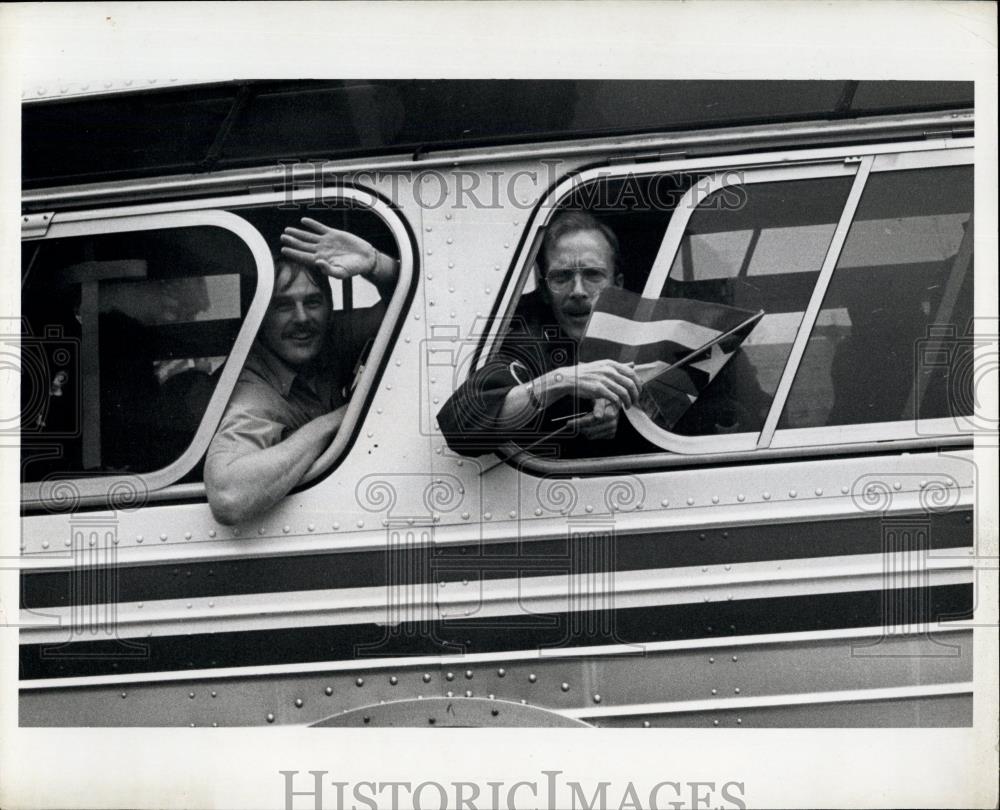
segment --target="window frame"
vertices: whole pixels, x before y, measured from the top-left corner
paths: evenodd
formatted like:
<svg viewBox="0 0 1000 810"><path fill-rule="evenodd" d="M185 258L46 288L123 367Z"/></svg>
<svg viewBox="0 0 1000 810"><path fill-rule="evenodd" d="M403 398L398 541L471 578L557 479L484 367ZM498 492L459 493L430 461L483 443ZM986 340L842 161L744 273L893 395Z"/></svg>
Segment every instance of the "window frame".
<svg viewBox="0 0 1000 810"><path fill-rule="evenodd" d="M176 484L204 455L217 428L270 303L274 281L272 249L254 225L239 215L239 209L302 206L303 216L308 213L307 205L343 201L373 211L389 230L400 252L399 278L370 351L369 360L357 384L337 438L313 464L298 487L306 486L322 475L343 453L357 429L405 306L413 283L415 259L410 235L398 214L375 193L349 185L321 191L306 187L294 190L268 191L204 199L179 200L79 211L54 212L45 231L22 233L21 244L65 238L194 226L219 226L234 233L249 247L257 265L257 287L211 398L188 449L167 466L149 473L103 474L21 484L21 507L28 513L63 507L68 486L72 490L72 507L106 507L125 492L136 493L143 503L206 498L204 482Z"/></svg>
<svg viewBox="0 0 1000 810"><path fill-rule="evenodd" d="M973 164L974 138L928 138L923 140L767 153L745 156L618 164L584 170L553 187L537 207L478 353L476 367L481 367L499 341L503 325L516 307L528 273L533 272L534 254L541 237L562 201L584 184L634 176L700 172L711 176L692 185L672 212L643 292L662 289L696 205L709 194L733 183L725 181L737 171L752 183L854 174L853 182L760 433L692 437L669 434L670 447L658 453L554 461L532 455L511 441L500 447L500 455L535 475L602 474L626 469L664 468L812 455L818 450L825 455L970 444L972 435L957 428L955 418L776 430L795 375L871 172ZM640 426L643 416L660 436L667 434L644 415L628 413L631 422L645 436Z"/></svg>

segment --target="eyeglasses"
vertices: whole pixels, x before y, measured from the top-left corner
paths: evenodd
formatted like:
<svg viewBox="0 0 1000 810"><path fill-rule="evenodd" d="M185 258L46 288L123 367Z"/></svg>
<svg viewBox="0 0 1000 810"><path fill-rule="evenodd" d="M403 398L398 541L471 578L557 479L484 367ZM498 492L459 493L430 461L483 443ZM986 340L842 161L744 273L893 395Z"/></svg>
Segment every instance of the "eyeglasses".
<svg viewBox="0 0 1000 810"><path fill-rule="evenodd" d="M585 290L592 293L601 290L611 282L611 274L603 268L595 267L586 267L573 270L567 269L555 269L548 272L545 278L545 283L552 292L561 293L573 288L575 284L575 278L579 276Z"/></svg>

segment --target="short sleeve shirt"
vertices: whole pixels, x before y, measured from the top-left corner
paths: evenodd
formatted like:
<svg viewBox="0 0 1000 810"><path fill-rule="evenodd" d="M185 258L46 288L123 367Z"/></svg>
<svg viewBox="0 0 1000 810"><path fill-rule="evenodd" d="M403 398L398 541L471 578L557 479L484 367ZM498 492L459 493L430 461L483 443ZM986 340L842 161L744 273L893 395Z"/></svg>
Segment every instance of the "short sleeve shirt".
<svg viewBox="0 0 1000 810"><path fill-rule="evenodd" d="M308 422L345 404L349 393L345 389L353 379L355 366L365 344L377 331L385 309L381 305L368 309L334 314L319 362L301 371L289 366L259 341L255 343L239 376L235 388L208 452L208 457L223 453L241 455L249 451L265 449L279 443Z"/></svg>

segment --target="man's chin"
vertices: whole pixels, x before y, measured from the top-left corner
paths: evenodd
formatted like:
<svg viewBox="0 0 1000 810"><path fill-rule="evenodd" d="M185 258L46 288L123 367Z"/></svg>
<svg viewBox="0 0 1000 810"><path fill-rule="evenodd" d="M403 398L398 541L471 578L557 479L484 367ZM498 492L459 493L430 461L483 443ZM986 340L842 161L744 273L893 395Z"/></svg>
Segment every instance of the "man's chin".
<svg viewBox="0 0 1000 810"><path fill-rule="evenodd" d="M588 311L587 313L577 314L564 313L562 321L563 330L570 338L579 339L583 337L590 315Z"/></svg>

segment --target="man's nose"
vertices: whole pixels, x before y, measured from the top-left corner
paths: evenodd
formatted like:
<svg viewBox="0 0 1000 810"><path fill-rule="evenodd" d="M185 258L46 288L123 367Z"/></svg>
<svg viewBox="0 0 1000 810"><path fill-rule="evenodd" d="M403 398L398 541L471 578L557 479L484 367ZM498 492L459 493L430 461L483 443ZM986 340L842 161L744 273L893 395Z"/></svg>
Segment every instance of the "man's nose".
<svg viewBox="0 0 1000 810"><path fill-rule="evenodd" d="M294 310L294 319L298 322L303 322L308 320L308 314L305 305L302 303L297 303Z"/></svg>
<svg viewBox="0 0 1000 810"><path fill-rule="evenodd" d="M589 294L587 290L584 286L581 274L577 273L573 275L573 285L570 293L575 296L586 296Z"/></svg>

